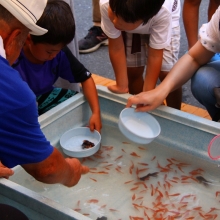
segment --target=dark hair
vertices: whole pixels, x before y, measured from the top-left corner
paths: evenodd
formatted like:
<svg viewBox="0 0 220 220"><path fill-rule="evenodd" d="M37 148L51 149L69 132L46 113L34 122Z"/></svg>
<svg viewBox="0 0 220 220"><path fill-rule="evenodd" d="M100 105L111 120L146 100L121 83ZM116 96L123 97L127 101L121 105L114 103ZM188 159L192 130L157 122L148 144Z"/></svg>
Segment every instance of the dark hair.
<svg viewBox="0 0 220 220"><path fill-rule="evenodd" d="M120 16L124 21L129 23L133 23L139 20L143 20L143 24L146 24L150 18L151 18L158 13L162 6L165 0L109 0L109 4L111 9L115 14L116 16Z"/></svg>
<svg viewBox="0 0 220 220"><path fill-rule="evenodd" d="M71 42L75 35L75 23L73 15L70 7L67 3L62 0L48 0L46 7L42 15L38 21L37 20L37 25L48 30L49 31L45 34L40 36L31 35L31 38L34 44L41 43L46 43L54 45L61 43L65 44L66 45Z"/></svg>

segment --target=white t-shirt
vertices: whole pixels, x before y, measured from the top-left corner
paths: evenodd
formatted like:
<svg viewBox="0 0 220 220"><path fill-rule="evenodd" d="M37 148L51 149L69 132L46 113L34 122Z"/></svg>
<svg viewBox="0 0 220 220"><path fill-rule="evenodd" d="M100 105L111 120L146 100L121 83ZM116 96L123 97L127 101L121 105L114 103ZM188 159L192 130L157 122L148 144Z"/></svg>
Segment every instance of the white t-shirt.
<svg viewBox="0 0 220 220"><path fill-rule="evenodd" d="M214 14L211 19L209 23L203 24L199 31L199 37L200 41L204 47L208 50L217 53L215 52L220 52L220 5L219 7Z"/></svg>
<svg viewBox="0 0 220 220"><path fill-rule="evenodd" d="M149 20L145 25L141 25L135 29L131 31L127 31L128 33L149 34L150 34L150 37L149 46L155 49L162 49L168 46L169 46L171 38L172 28L175 27L179 26L179 22L180 14L181 7L180 0L165 0L165 1L160 10L155 16L150 19ZM101 20L101 27L102 29L109 38L113 38L113 39L117 38L121 35L121 31L115 28L113 24L109 18L108 15L109 0L100 0L100 7L102 19Z"/></svg>

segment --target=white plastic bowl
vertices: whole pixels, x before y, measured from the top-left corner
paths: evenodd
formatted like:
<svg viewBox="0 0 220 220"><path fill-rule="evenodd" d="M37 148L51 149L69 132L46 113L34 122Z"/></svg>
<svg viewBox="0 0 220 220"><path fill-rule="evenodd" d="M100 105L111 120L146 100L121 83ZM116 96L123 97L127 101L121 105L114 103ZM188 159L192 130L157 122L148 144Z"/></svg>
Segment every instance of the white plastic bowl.
<svg viewBox="0 0 220 220"><path fill-rule="evenodd" d="M60 144L63 151L66 155L73 157L81 158L90 156L94 154L99 150L101 141L101 136L99 132L95 130L94 132L91 132L89 128L87 127L80 127L78 128L74 128L66 132L61 136L60 140ZM95 144L96 145L91 148L87 149L83 149L82 145L84 140L87 140Z"/></svg>
<svg viewBox="0 0 220 220"><path fill-rule="evenodd" d="M135 112L135 108L126 108L121 111L119 118L119 122L118 125L120 130L124 136L125 136L130 140L136 143L141 144L147 144L151 142L159 135L161 130L160 126L158 122L151 114L144 112Z"/></svg>

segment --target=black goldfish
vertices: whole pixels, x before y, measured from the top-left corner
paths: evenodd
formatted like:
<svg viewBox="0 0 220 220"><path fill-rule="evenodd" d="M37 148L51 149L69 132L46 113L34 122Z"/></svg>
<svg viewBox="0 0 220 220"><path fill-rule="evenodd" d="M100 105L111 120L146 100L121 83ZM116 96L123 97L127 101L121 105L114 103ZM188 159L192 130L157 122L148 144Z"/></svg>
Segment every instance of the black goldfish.
<svg viewBox="0 0 220 220"><path fill-rule="evenodd" d="M153 172L155 173L150 173L140 178L140 180L145 181L143 180L147 179L152 176L154 177L158 177L157 176L159 172Z"/></svg>
<svg viewBox="0 0 220 220"><path fill-rule="evenodd" d="M200 176L196 176L196 179L200 182L198 183L202 183L206 186L208 186L208 184L212 183L204 178L205 177Z"/></svg>

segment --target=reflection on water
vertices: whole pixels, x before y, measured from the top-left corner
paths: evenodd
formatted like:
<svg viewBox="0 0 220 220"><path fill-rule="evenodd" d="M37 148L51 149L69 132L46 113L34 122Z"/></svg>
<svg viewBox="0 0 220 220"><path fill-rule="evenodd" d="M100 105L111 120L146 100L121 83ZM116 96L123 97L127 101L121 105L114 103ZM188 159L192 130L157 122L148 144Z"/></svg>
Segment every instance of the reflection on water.
<svg viewBox="0 0 220 220"><path fill-rule="evenodd" d="M148 145L143 146L131 143L114 127L104 126L102 133L102 147L100 151L93 156L82 160L83 163L91 168L90 173L83 176L77 186L70 188L65 187L59 184L52 185L40 183L20 169L10 179L61 204L77 211L93 219L97 219L98 217L105 216L109 219L124 219L145 219L220 219L220 180L219 176L220 172L219 168L213 165L194 157L158 144L154 142Z"/></svg>

